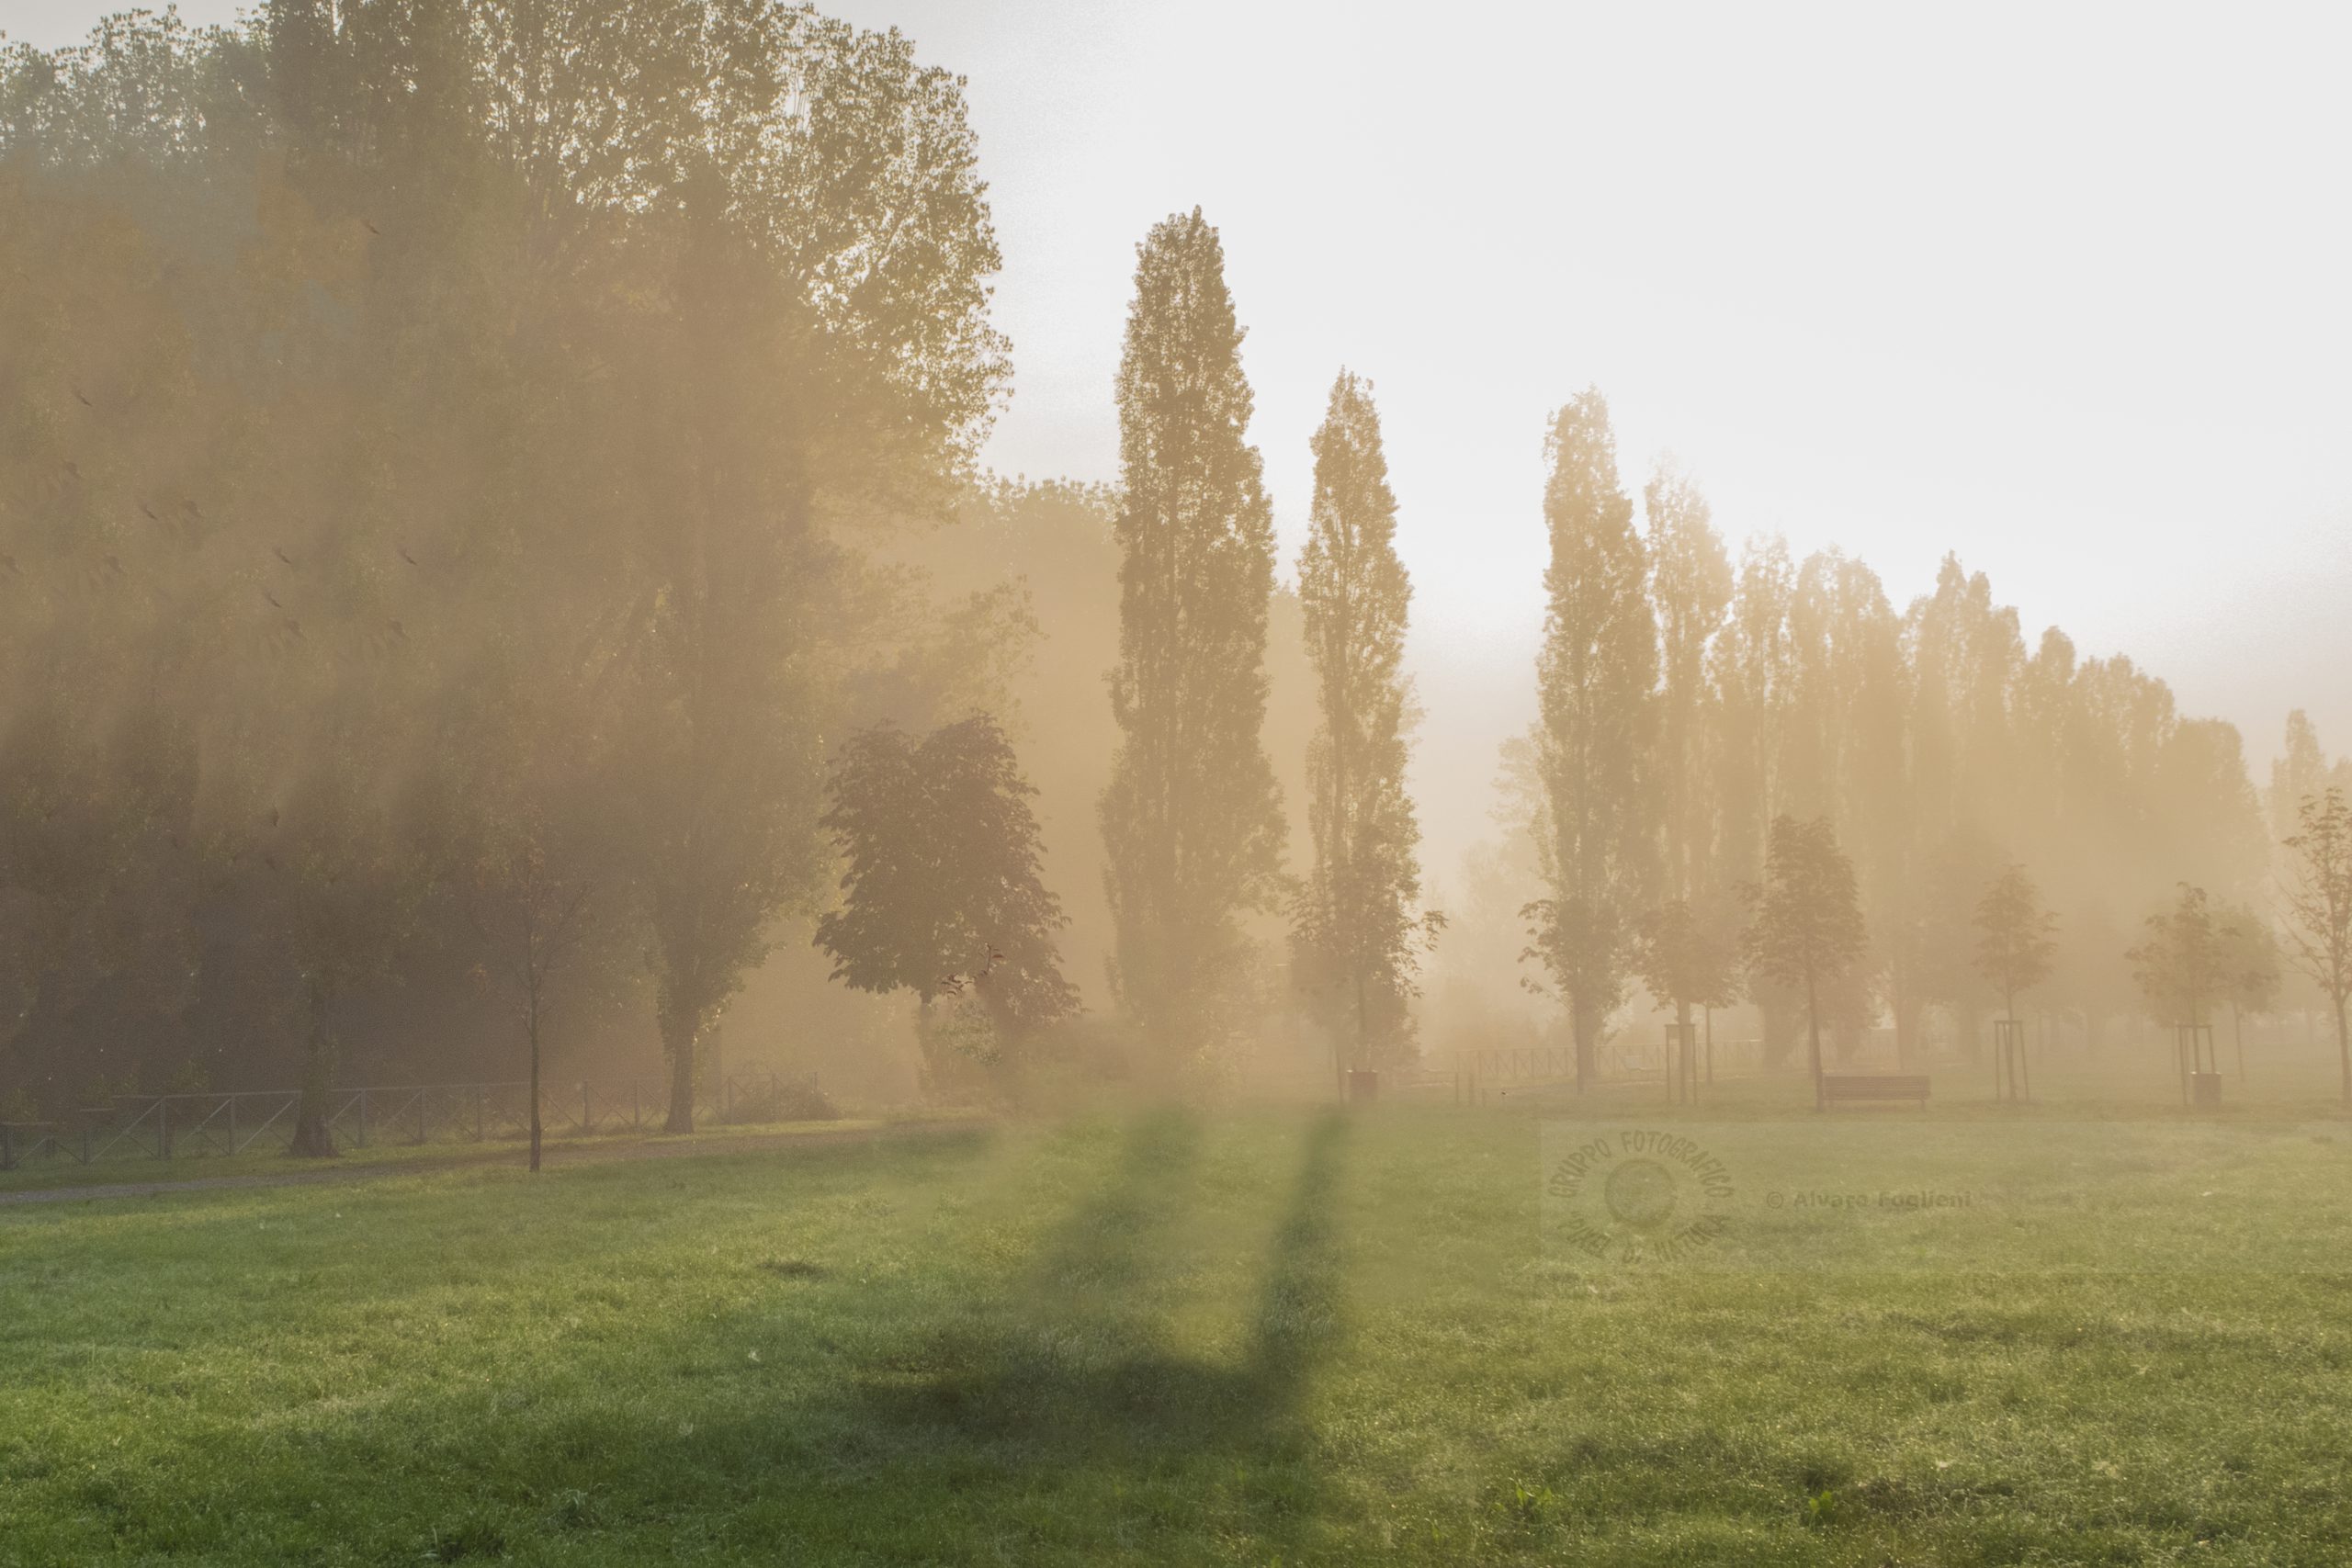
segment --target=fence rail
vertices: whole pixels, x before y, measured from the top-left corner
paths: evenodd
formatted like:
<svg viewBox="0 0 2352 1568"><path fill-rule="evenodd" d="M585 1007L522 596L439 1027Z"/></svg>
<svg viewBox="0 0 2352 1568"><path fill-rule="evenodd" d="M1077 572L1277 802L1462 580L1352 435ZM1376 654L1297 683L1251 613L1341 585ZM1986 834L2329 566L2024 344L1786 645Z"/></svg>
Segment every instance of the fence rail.
<svg viewBox="0 0 2352 1568"><path fill-rule="evenodd" d="M66 1122L0 1122L0 1171L18 1168L37 1159L92 1164L128 1158L164 1159L233 1156L252 1151L282 1152L292 1143L302 1092L280 1090L115 1096L109 1104L78 1109ZM512 1141L528 1137L529 1093L526 1082L336 1089L326 1097L326 1126L337 1141L357 1146ZM668 1114L669 1080L665 1077L590 1080L541 1086L540 1122L549 1134L581 1135L657 1128ZM695 1114L723 1122L767 1119L791 1091L816 1092L817 1077L757 1070L733 1073L697 1087Z"/></svg>

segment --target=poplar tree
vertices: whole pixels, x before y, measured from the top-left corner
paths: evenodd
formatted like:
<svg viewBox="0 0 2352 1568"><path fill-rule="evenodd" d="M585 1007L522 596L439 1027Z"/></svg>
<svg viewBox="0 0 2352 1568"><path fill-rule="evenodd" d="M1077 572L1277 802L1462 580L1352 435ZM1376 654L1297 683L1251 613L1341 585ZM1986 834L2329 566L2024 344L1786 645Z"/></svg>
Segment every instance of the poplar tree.
<svg viewBox="0 0 2352 1568"><path fill-rule="evenodd" d="M1157 224L1138 250L1136 284L1117 382L1124 500L1114 531L1122 556L1120 660L1109 684L1121 741L1099 810L1108 862L1104 879L1116 932L1113 984L1152 1052L1166 1060L1211 1051L1229 1026L1243 942L1241 912L1271 906L1279 888L1282 823L1278 788L1260 738L1269 689L1264 662L1275 543L1259 454L1245 437L1253 400L1238 358L1242 336L1224 277L1222 243L1198 210Z"/></svg>
<svg viewBox="0 0 2352 1568"><path fill-rule="evenodd" d="M1398 1060L1410 1053L1415 936L1425 921L1413 908L1420 889L1415 852L1419 835L1404 781L1411 713L1408 684L1400 669L1411 585L1394 547L1396 503L1388 483L1379 423L1369 383L1343 370L1331 389L1326 420L1312 438L1315 483L1309 537L1299 560L1299 592L1322 719L1308 749L1309 820L1317 860L1298 903L1295 947L1311 993L1346 1040L1346 1061L1357 1066Z"/></svg>
<svg viewBox="0 0 2352 1568"><path fill-rule="evenodd" d="M1709 848L1703 752L1707 692L1705 656L1730 604L1733 583L1730 565L1703 495L1670 465L1661 462L1644 492L1652 597L1662 654L1658 731L1659 792L1662 803L1665 898L1688 901L1699 889L1700 868Z"/></svg>
<svg viewBox="0 0 2352 1568"><path fill-rule="evenodd" d="M1532 955L1542 959L1570 1011L1579 1090L1592 1082L1601 1026L1625 996L1630 941L1652 879L1657 810L1649 768L1657 666L1657 627L1648 600L1645 553L1634 525L1632 502L1620 487L1606 402L1596 389L1588 389L1557 413L1545 447L1550 472L1544 504L1551 545L1544 642L1538 660L1541 765L1553 825L1552 897L1530 905Z"/></svg>

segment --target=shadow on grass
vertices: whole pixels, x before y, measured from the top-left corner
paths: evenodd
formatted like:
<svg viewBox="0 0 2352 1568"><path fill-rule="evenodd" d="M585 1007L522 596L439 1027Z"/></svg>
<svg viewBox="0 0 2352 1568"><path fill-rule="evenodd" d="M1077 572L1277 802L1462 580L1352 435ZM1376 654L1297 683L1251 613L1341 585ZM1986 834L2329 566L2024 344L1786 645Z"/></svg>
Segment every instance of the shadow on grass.
<svg viewBox="0 0 2352 1568"><path fill-rule="evenodd" d="M324 1540L357 1561L458 1560L528 1549L616 1562L657 1543L763 1540L806 1554L888 1561L955 1558L976 1531L1032 1560L1183 1554L1204 1539L1247 1537L1296 1558L1317 1523L1318 1457L1306 1401L1340 1330L1342 1257L1336 1213L1348 1127L1336 1114L1312 1123L1256 1282L1238 1350L1221 1357L1171 1349L1170 1309L1183 1300L1199 1220L1202 1125L1191 1113L1161 1111L1123 1128L1094 1188L995 1286L975 1278L962 1296L910 1293L815 1270L763 1269L760 1304L673 1322L583 1350L573 1370L592 1382L643 1380L643 1399L537 1409L535 1391L456 1382L429 1393L297 1425L244 1448L238 1462L190 1475L168 1505L137 1506L111 1537L125 1552L211 1551L218 1560L292 1560ZM729 1397L738 1379L712 1346L775 1332L776 1291L808 1293L793 1312L818 1376L796 1378L766 1403ZM968 1176L971 1146L930 1147L899 1156L947 1184ZM854 1186L851 1150L804 1153L802 1176L835 1191ZM61 1561L99 1539L78 1530L58 1541ZM317 1511L321 1495L340 1498L333 1520Z"/></svg>
<svg viewBox="0 0 2352 1568"><path fill-rule="evenodd" d="M1189 1118L1159 1117L1135 1129L1114 1184L1069 1218L1037 1257L1022 1289L981 1320L933 1335L917 1358L864 1384L872 1423L904 1433L912 1448L949 1445L1052 1471L1066 1483L1090 1475L1110 1481L1114 1494L1148 1478L1213 1479L1226 1494L1227 1522L1287 1546L1314 1516L1313 1436L1303 1411L1317 1369L1335 1351L1340 1328L1342 1252L1335 1211L1348 1123L1333 1111L1309 1127L1301 1165L1264 1261L1245 1348L1237 1359L1215 1359L1170 1351L1154 1299L1155 1275L1177 1256L1168 1235L1181 1174L1191 1165L1198 1131Z"/></svg>

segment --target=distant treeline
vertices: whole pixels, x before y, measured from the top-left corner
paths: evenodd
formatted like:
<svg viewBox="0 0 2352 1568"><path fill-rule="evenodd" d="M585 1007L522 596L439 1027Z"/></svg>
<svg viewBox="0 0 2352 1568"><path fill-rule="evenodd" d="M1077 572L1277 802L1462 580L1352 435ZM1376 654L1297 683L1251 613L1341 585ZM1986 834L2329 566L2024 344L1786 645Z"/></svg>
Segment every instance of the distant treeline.
<svg viewBox="0 0 2352 1568"><path fill-rule="evenodd" d="M1142 247L1121 376L1122 481L1115 489L985 481L974 463L1012 371L988 308L999 258L959 79L917 63L910 42L797 9L662 0L602 6L275 0L231 29L134 13L74 50L0 53L0 1117L54 1110L138 1083L323 1084L354 1063L407 1079L509 1077L515 1029L560 996L574 1038L666 1055L678 1121L721 1021L790 1014L807 1032L855 1033L806 943L869 818L840 808L842 780L903 780L921 749L844 745L888 724L916 737L993 715L1021 766L978 728L991 811L1036 783L1044 885L1030 918L1083 988L1103 973L1136 1053L1216 1061L1271 1014L1310 1016L1342 1064L1410 1059L1419 964L1491 998L1544 964L1587 1045L1626 998L1641 924L1670 902L1727 910L1758 876L1775 818L1826 818L1856 863L1871 954L1826 1009L1849 1032L1883 1002L1907 1040L1930 1003L1969 1018L1985 996L1962 928L2004 865L2028 864L2061 915L2063 960L2048 997L2096 1021L2136 1006L2122 955L2147 909L2180 881L2249 899L2278 838L2229 725L2179 717L2161 681L2048 633L2038 648L1956 561L1905 611L1860 562L1758 541L1729 561L1696 489L1661 469L1634 519L1597 393L1556 415L1544 515L1555 543L1540 728L1504 754L1506 842L1476 858L1450 910L1426 909L1406 768L1414 703L1399 670L1408 600L1370 384L1342 373L1318 435L1309 548L1281 590L1219 236L1195 213L1160 224ZM953 996L1017 942L984 936L965 975L850 964L860 984ZM2288 809L2329 770L2308 729L2293 731L2275 795ZM1791 1001L1763 987L1767 1021L1788 1038ZM1406 497L1403 527L1443 499Z"/></svg>

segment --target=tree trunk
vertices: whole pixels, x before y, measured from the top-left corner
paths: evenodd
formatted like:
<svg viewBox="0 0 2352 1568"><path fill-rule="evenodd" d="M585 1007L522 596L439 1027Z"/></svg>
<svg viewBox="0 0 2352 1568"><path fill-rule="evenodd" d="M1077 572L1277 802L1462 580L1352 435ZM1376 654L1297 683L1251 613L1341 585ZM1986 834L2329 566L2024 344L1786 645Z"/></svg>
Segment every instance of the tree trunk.
<svg viewBox="0 0 2352 1568"><path fill-rule="evenodd" d="M1570 1009L1576 1066L1576 1090L1581 1096L1597 1077L1597 1037L1600 1021L1589 1005L1579 1001Z"/></svg>
<svg viewBox="0 0 2352 1568"><path fill-rule="evenodd" d="M1806 976L1806 998L1810 1066L1817 1110L1825 1108L1825 1093L1816 988L1814 976L1809 969Z"/></svg>
<svg viewBox="0 0 2352 1568"><path fill-rule="evenodd" d="M529 1053L528 1074L529 1123L529 1148L528 1169L536 1174L541 1168L542 1139L541 1094L541 1047L537 996L534 995L529 998L527 1027Z"/></svg>
<svg viewBox="0 0 2352 1568"><path fill-rule="evenodd" d="M2338 1033L2342 1100L2347 1106L2352 1106L2352 1027L2347 1027L2347 1010L2345 998L2339 996L2335 1002Z"/></svg>
<svg viewBox="0 0 2352 1568"><path fill-rule="evenodd" d="M288 1155L299 1157L312 1158L334 1157L339 1154L326 1119L334 1057L333 1041L323 1016L324 998L313 996L305 1071Z"/></svg>
<svg viewBox="0 0 2352 1568"><path fill-rule="evenodd" d="M670 1101L664 1131L671 1134L691 1134L694 1130L694 1103L696 1063L695 1048L699 1033L697 1014L691 1009L666 1010L661 1023L665 1051L669 1060L671 1081Z"/></svg>
<svg viewBox="0 0 2352 1568"><path fill-rule="evenodd" d="M1678 998L1675 1044L1670 1070L1673 1077L1673 1098L1678 1101L1683 1099L1688 1089L1696 1086L1695 1042L1690 1026L1690 1006L1686 999Z"/></svg>

